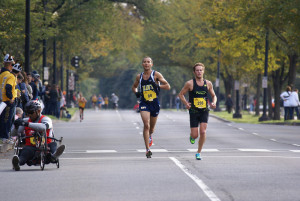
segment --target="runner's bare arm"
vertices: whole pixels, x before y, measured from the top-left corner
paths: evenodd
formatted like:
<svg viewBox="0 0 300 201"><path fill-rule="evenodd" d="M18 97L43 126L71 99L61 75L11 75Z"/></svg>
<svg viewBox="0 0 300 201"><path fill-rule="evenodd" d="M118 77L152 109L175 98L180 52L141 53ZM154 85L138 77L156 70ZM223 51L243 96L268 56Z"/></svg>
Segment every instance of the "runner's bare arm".
<svg viewBox="0 0 300 201"><path fill-rule="evenodd" d="M212 98L211 108L214 109L216 108L217 98L214 91L213 86L213 84L209 81L207 81L208 91L210 94Z"/></svg>
<svg viewBox="0 0 300 201"><path fill-rule="evenodd" d="M185 105L187 109L190 109L191 105L191 103L187 101L184 95L189 91L191 91L193 86L191 85L193 84L192 80L188 80L190 81L187 81L182 89L179 93L178 95L183 104Z"/></svg>
<svg viewBox="0 0 300 201"><path fill-rule="evenodd" d="M139 80L140 76L139 73L136 77L134 84L132 85L132 89L133 93L136 93L137 92L137 88L139 84Z"/></svg>
<svg viewBox="0 0 300 201"><path fill-rule="evenodd" d="M160 82L160 87L161 89L170 90L170 88L171 88L169 84L165 79L162 74L156 71L155 75L156 79L154 79Z"/></svg>

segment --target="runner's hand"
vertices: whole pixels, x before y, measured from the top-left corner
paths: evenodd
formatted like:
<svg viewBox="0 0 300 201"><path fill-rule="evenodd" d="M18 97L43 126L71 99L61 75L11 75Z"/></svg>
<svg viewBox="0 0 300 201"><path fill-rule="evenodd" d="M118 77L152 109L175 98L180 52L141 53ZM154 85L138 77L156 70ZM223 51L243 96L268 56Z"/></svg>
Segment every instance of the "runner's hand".
<svg viewBox="0 0 300 201"><path fill-rule="evenodd" d="M140 98L141 94L140 92L135 92L136 97L139 98Z"/></svg>
<svg viewBox="0 0 300 201"><path fill-rule="evenodd" d="M157 82L151 81L150 82L154 89L156 93L159 93L160 91L160 86L157 84L155 83Z"/></svg>
<svg viewBox="0 0 300 201"><path fill-rule="evenodd" d="M216 103L211 103L210 105L211 109L216 109Z"/></svg>

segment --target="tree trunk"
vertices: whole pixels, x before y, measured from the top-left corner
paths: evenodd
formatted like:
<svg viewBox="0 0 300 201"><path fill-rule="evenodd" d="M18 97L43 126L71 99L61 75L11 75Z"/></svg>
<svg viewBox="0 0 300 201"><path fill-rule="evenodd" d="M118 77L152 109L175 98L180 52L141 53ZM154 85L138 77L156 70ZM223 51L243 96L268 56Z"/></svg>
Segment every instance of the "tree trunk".
<svg viewBox="0 0 300 201"><path fill-rule="evenodd" d="M289 66L288 81L288 85L292 87L293 88L295 87L296 73L297 62L298 56L296 53L292 53L294 54L288 55L289 59Z"/></svg>

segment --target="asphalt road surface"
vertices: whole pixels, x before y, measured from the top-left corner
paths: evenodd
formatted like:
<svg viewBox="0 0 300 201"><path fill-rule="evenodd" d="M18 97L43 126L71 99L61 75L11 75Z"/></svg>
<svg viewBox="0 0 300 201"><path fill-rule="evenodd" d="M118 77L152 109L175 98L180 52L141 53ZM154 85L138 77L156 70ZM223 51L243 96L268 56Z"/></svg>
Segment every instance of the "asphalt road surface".
<svg viewBox="0 0 300 201"><path fill-rule="evenodd" d="M195 155L197 144L192 145L189 141L189 117L187 112L161 111L153 138L154 144L151 148L153 153L151 160L146 158L142 133L143 125L139 114L129 110L102 110L97 112L92 110L86 110L83 122L79 123L79 117L72 122L54 122L56 137L63 137L66 149L60 160L60 169L54 164L46 165L44 172L37 166L21 166L21 171L17 172L13 171L10 157L0 159L0 187L1 191L0 200L5 201L51 201L55 200L64 201L149 201L232 201L300 201L300 128L295 126L260 125L228 123L217 119L211 116L209 120L206 143L202 154L203 160L197 162Z"/></svg>

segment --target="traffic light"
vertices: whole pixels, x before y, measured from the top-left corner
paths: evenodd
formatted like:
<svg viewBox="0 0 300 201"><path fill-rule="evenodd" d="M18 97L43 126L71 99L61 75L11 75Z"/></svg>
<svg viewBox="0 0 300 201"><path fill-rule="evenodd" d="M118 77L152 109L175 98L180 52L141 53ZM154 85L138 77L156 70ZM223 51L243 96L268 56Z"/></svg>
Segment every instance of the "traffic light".
<svg viewBox="0 0 300 201"><path fill-rule="evenodd" d="M75 68L79 68L79 58L80 57L76 56L72 58L71 61L71 65L75 67Z"/></svg>

